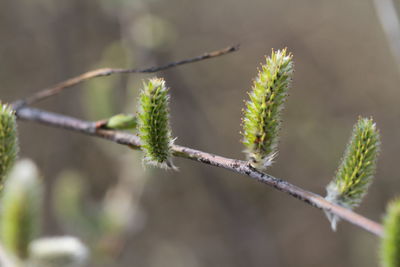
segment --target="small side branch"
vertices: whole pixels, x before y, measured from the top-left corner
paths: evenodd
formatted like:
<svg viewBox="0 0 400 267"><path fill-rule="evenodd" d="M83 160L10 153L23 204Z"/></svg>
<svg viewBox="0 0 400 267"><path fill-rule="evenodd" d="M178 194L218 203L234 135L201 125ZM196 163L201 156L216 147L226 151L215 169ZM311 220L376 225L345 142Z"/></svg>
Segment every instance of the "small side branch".
<svg viewBox="0 0 400 267"><path fill-rule="evenodd" d="M396 9L396 1L390 0L374 0L373 2L375 7L376 13L383 30L385 34L392 53L399 66L400 64L400 20L398 12Z"/></svg>
<svg viewBox="0 0 400 267"><path fill-rule="evenodd" d="M177 145L173 145L173 152L175 156L193 160L210 165L226 169L246 176L273 187L278 190L286 193L314 207L330 212L351 223L367 231L380 237L383 237L383 229L380 224L349 210L334 204L326 200L320 196L291 184L286 181L276 178L268 174L263 173L253 168L245 161L227 158L209 153ZM19 119L37 122L54 127L58 127L106 139L119 144L126 145L134 149L140 149L140 141L137 136L123 132L100 129L96 129L96 123L85 121L70 117L40 110L28 107L22 107L15 112Z"/></svg>
<svg viewBox="0 0 400 267"><path fill-rule="evenodd" d="M162 66L156 66L147 68L139 69L129 69L107 68L103 68L90 71L69 79L61 82L51 87L42 90L22 100L13 103L14 108L18 109L23 106L32 104L40 101L57 94L61 92L65 89L79 84L90 79L98 77L107 76L114 74L144 73L152 73L157 72L182 65L196 62L221 56L238 50L240 46L230 46L223 49L205 53L199 56L182 60L180 61L172 62Z"/></svg>

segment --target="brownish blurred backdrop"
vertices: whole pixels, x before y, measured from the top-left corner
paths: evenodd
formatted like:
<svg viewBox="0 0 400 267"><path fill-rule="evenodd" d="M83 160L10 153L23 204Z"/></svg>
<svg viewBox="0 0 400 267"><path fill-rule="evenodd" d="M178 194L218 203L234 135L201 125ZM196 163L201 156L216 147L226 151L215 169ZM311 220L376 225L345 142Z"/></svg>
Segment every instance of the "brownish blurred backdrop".
<svg viewBox="0 0 400 267"><path fill-rule="evenodd" d="M13 101L59 81L97 67L142 67L159 65L235 44L241 44L240 51L223 57L176 68L156 74L165 78L171 89L171 115L173 134L178 137L176 143L229 157L243 159L240 131L241 109L259 65L272 50L287 47L294 54L295 76L284 114L278 158L269 173L324 196L325 187L333 176L354 123L359 115L373 117L381 131L383 144L376 178L366 199L357 211L376 221L381 221L387 201L400 193L399 166L400 141L399 70L376 14L372 1L254 0L245 1L221 0L118 0L87 1L16 0L0 2L0 98L4 101ZM120 146L74 133L26 122L19 122L21 157L31 157L39 166L47 185L44 235L70 234L79 236L93 249L91 266L207 267L228 266L305 266L378 266L378 238L345 222L340 223L338 231L333 233L323 213L295 199L242 176L220 169L181 159L174 160L180 171L174 172L142 167L140 153ZM86 119L102 119L120 112L134 112L137 93L142 80L154 75L116 75L89 82L38 104L41 108Z"/></svg>

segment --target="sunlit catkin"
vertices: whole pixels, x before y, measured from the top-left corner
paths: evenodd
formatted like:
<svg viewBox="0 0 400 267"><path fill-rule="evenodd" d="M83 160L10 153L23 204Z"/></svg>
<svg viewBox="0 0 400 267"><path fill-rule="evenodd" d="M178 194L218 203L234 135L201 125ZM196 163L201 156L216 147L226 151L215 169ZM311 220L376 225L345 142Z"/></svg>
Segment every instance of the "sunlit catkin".
<svg viewBox="0 0 400 267"><path fill-rule="evenodd" d="M292 55L285 50L272 51L272 55L266 59L266 63L262 65L258 75L254 81L252 90L249 94L249 99L246 103L246 108L244 112L244 117L242 121L243 127L243 143L246 147L245 151L248 159L253 167L263 170L272 164L274 158L277 152L278 137L281 121L281 115L287 95L291 80L293 69Z"/></svg>
<svg viewBox="0 0 400 267"><path fill-rule="evenodd" d="M351 138L347 146L342 160L337 171L334 179L327 185L327 194L326 199L345 208L352 209L360 204L372 181L376 167L376 163L380 148L380 136L375 124L372 119L364 118L360 118L354 126ZM339 219L336 215L326 212L327 216L331 223L332 229L336 231L336 226Z"/></svg>

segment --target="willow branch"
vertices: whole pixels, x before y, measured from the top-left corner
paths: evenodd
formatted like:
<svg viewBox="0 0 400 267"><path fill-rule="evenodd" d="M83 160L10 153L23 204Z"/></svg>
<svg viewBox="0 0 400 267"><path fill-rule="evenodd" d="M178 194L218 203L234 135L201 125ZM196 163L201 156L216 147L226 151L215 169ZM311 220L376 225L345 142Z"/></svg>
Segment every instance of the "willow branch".
<svg viewBox="0 0 400 267"><path fill-rule="evenodd" d="M400 64L400 20L398 12L395 1L391 0L373 0L377 16L384 32L393 55L399 66Z"/></svg>
<svg viewBox="0 0 400 267"><path fill-rule="evenodd" d="M175 156L193 160L206 164L226 169L246 176L273 187L319 209L330 212L351 223L369 232L378 236L383 236L383 230L381 225L352 211L331 203L320 196L265 173L263 173L251 167L246 161L231 159L205 152L177 145L174 145L172 149ZM140 139L135 135L124 132L101 129L97 128L95 122L90 122L62 115L28 107L22 107L15 111L18 119L37 122L51 126L79 132L81 133L106 139L119 144L128 146L134 149L140 149Z"/></svg>
<svg viewBox="0 0 400 267"><path fill-rule="evenodd" d="M180 61L172 62L162 66L155 66L147 68L139 69L131 69L109 68L103 68L89 71L77 76L61 82L51 87L42 90L22 100L18 101L13 104L16 107L18 107L32 104L43 100L54 95L58 94L64 90L71 87L93 78L112 75L113 74L145 73L152 73L157 72L182 65L196 62L221 56L238 50L239 46L230 46L223 49L205 53L201 55L191 58L185 59Z"/></svg>

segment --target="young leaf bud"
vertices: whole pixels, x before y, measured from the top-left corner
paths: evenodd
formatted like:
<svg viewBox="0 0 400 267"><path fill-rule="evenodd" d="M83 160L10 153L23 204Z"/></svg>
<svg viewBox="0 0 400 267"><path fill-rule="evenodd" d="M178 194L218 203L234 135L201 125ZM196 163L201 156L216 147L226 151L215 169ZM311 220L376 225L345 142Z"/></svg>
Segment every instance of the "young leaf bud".
<svg viewBox="0 0 400 267"><path fill-rule="evenodd" d="M106 124L106 128L113 129L124 130L131 129L135 129L137 125L137 119L135 116L126 114L117 114L109 119Z"/></svg>

